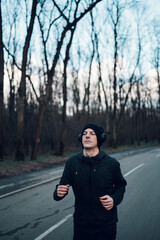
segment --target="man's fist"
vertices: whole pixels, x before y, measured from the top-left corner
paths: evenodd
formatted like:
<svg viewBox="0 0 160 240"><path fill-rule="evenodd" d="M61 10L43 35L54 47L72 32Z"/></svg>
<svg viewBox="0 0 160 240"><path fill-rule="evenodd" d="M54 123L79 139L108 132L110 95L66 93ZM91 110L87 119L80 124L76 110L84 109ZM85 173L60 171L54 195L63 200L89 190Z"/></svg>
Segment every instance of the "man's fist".
<svg viewBox="0 0 160 240"><path fill-rule="evenodd" d="M100 200L102 204L106 210L111 210L113 207L114 202L112 198L108 195L107 195L100 197Z"/></svg>
<svg viewBox="0 0 160 240"><path fill-rule="evenodd" d="M57 196L60 197L64 197L68 192L69 186L71 185L67 184L69 185L59 185L57 189Z"/></svg>

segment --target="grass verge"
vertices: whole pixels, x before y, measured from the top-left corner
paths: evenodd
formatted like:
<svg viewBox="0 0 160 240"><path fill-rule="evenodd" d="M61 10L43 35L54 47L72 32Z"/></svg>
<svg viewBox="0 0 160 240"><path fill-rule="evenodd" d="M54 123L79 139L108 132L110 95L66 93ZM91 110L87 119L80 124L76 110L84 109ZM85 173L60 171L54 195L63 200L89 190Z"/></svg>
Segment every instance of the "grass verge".
<svg viewBox="0 0 160 240"><path fill-rule="evenodd" d="M3 162L0 162L0 178L3 178L17 175L40 170L46 168L51 168L57 165L62 164L66 161L67 158L76 152L77 151L69 151L71 152L66 152L64 156L46 155L48 154L39 156L37 160L35 161L30 161L29 157L28 159L27 157L25 161L18 161L18 162L11 160L14 158L10 157L5 157ZM145 144L147 143L141 143L141 145L131 145L119 146L116 148L112 148L102 149L109 154L115 153L118 152L127 151L137 149L150 147L159 145L157 144L159 143L151 143Z"/></svg>

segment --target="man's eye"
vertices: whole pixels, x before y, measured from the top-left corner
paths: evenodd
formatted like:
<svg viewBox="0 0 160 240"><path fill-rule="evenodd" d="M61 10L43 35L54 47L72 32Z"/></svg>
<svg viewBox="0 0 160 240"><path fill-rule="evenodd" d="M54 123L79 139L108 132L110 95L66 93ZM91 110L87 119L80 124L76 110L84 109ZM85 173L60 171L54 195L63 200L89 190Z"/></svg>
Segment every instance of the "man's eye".
<svg viewBox="0 0 160 240"><path fill-rule="evenodd" d="M89 133L89 135L94 135L92 136L96 135L94 132L84 132L83 135L87 135Z"/></svg>

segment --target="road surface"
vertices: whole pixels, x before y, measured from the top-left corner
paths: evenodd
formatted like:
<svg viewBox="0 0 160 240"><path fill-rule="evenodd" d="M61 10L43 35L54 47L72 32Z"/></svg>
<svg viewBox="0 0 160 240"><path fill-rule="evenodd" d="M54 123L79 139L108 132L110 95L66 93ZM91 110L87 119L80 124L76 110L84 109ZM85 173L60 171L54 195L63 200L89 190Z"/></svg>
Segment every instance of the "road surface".
<svg viewBox="0 0 160 240"><path fill-rule="evenodd" d="M62 172L62 167L57 168L15 177L7 179L0 179L0 239L3 240L60 240L72 240L73 230L74 197L71 188L68 196L61 201L57 202L52 199L52 194ZM122 171L128 183L124 200L118 208L119 218L117 240L160 240L160 229L159 225L160 221L160 148L155 148L148 151L143 151L133 155L126 156L120 160Z"/></svg>

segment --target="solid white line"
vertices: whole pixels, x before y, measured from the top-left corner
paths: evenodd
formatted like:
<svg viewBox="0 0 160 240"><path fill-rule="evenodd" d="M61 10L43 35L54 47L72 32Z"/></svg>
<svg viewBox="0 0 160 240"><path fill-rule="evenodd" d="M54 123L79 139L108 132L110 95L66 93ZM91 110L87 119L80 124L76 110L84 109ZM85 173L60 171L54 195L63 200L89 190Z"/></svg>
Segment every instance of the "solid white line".
<svg viewBox="0 0 160 240"><path fill-rule="evenodd" d="M25 187L11 192L5 194L0 196L0 199L3 198L7 197L14 194L27 190L41 185L47 183L48 183L59 178L60 177L59 175L55 177L41 182ZM140 164L140 165L136 167L124 175L125 178L127 176L136 170L144 165L145 164ZM3 188L3 187L4 186L0 187ZM157 156L159 156L158 154Z"/></svg>
<svg viewBox="0 0 160 240"><path fill-rule="evenodd" d="M62 173L63 171L63 169L58 170L54 171L53 171L48 174L51 175L56 172L57 173Z"/></svg>
<svg viewBox="0 0 160 240"><path fill-rule="evenodd" d="M124 174L124 177L128 176L130 174L144 165L144 163L143 163L139 165L133 169L128 172L129 173Z"/></svg>
<svg viewBox="0 0 160 240"><path fill-rule="evenodd" d="M0 196L0 199L6 197L8 197L9 196L23 191L36 187L45 183L48 183L59 178L60 176L59 175L55 177L41 182L28 186L14 191L10 192Z"/></svg>
<svg viewBox="0 0 160 240"><path fill-rule="evenodd" d="M34 240L41 240L45 237L50 233L60 226L64 223L71 217L74 215L70 214L68 215L61 220L61 221L54 225L39 236ZM136 170L144 165L145 164L140 164L140 165L136 167L124 175L125 178L127 176Z"/></svg>
<svg viewBox="0 0 160 240"><path fill-rule="evenodd" d="M47 236L47 235L57 228L65 222L71 217L74 215L70 214L69 214L56 224L54 225L39 236L34 240L40 240Z"/></svg>
<svg viewBox="0 0 160 240"><path fill-rule="evenodd" d="M8 187L16 185L13 183L9 184L1 186L0 185L0 189L2 189Z"/></svg>

